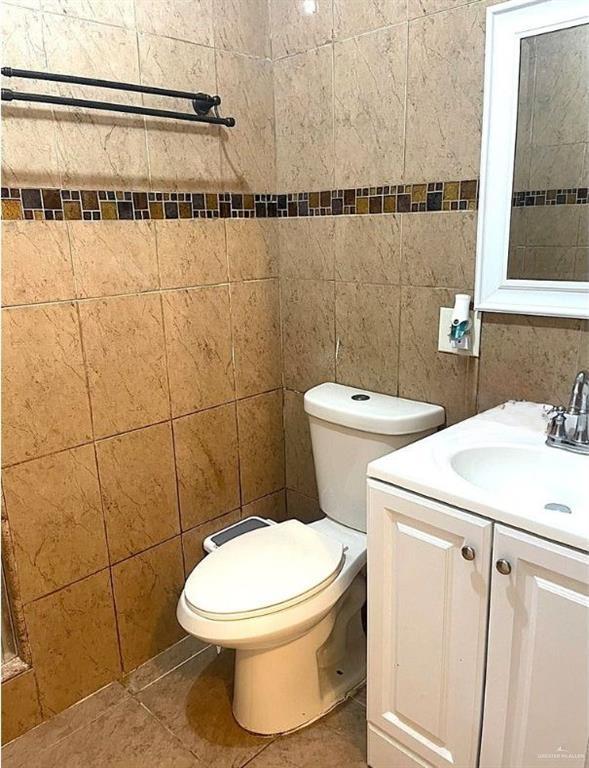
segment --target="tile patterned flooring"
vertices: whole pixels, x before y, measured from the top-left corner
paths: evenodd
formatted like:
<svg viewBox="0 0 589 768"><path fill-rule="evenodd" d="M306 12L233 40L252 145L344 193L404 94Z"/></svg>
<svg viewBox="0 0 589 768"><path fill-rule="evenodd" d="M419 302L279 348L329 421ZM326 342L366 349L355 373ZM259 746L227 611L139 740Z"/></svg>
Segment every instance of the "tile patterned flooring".
<svg viewBox="0 0 589 768"><path fill-rule="evenodd" d="M215 648L203 646L193 638L186 638L128 676L122 683L113 683L2 748L3 768L137 768L301 768L366 768L365 694L361 691L316 723L298 732L276 738L261 738L248 733L235 724L231 711L233 657L231 652L225 651L218 655Z"/></svg>

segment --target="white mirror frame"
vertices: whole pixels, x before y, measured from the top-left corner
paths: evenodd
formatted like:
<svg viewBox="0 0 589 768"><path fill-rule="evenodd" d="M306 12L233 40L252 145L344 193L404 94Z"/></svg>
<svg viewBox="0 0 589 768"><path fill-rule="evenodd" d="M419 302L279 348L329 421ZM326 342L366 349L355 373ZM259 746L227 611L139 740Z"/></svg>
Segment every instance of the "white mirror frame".
<svg viewBox="0 0 589 768"><path fill-rule="evenodd" d="M475 297L475 309L482 311L582 318L589 318L589 282L523 280L507 279L507 270L519 88L520 44L522 38L582 24L589 23L589 0L511 0L505 3L489 7L486 13L486 37L484 101L479 200Z"/></svg>

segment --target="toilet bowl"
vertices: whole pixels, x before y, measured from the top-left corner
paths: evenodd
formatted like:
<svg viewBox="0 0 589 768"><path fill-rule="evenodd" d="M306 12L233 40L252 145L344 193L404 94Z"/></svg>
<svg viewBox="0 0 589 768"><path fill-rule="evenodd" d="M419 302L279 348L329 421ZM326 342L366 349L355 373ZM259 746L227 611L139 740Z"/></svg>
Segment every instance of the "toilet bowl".
<svg viewBox="0 0 589 768"><path fill-rule="evenodd" d="M340 549L340 557L335 551L325 564L326 576L314 587L293 598L293 594L307 586L297 579L300 562L295 558L290 562L283 560L280 566L282 582L285 600L268 606L268 613L258 608L213 616L194 605L200 598L192 592L205 585L196 569L188 580L178 605L178 619L185 630L203 640L219 646L236 649L233 711L237 721L248 730L263 734L286 732L315 719L344 697L345 693L361 683L365 676L365 643L360 614L366 595L365 579L361 571L366 562L366 536L362 533L348 530L334 521L324 519L306 526L294 520L245 534L212 553L205 560L218 559L220 568L225 564L235 577L244 564L238 552L247 545L263 549L271 545L272 533L292 525L296 530L285 532L295 540L298 526L317 537L316 556L333 541ZM250 566L250 587L259 579L261 589L268 576L267 563ZM236 601L233 607L242 608L246 605Z"/></svg>
<svg viewBox="0 0 589 768"><path fill-rule="evenodd" d="M294 730L324 715L365 679L366 657L362 610L365 603L366 525L365 476L368 462L437 429L445 417L441 407L363 391L331 383L316 387L305 394L305 410L309 416L320 506L327 517L307 525L291 520L250 531L228 541L199 562L188 578L177 607L178 621L187 632L211 644L236 649L233 704L234 717L247 730L266 735Z"/></svg>

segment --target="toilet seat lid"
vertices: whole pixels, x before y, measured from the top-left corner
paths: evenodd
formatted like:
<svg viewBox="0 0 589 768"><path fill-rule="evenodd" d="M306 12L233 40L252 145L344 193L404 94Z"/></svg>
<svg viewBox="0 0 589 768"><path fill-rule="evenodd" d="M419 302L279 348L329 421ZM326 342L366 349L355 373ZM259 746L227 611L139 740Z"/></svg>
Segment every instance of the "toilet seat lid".
<svg viewBox="0 0 589 768"><path fill-rule="evenodd" d="M230 541L211 553L194 568L186 583L184 593L187 601L196 612L213 619L228 620L267 614L299 602L324 588L335 578L343 566L344 548L341 542L323 534L296 520L288 521L246 533Z"/></svg>

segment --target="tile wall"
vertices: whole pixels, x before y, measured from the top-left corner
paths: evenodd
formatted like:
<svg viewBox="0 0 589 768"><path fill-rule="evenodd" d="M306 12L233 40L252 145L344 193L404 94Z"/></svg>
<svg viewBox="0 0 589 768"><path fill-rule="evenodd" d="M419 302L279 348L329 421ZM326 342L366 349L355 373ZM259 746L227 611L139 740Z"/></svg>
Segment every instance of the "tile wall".
<svg viewBox="0 0 589 768"><path fill-rule="evenodd" d="M220 92L224 113L236 115L238 127L228 132L38 107L32 117L15 107L4 108L3 186L62 190L57 210L78 199L63 198L63 190L117 190L124 191L242 195L272 193L277 199L258 199L267 215L283 193L301 208L284 220L185 220L17 221L3 221L4 441L3 536L10 559L14 604L24 632L21 653L32 668L3 684L5 741L137 666L181 636L173 612L185 575L202 556L201 539L217 527L249 514L311 518L318 513L307 423L301 406L304 390L326 379L444 404L450 423L511 397L562 401L576 367L589 364L589 331L576 321L490 316L485 319L481 360L461 359L436 353L438 307L448 305L457 291L473 291L476 228L475 193L479 159L485 5L482 0L318 0L315 13L304 15L294 0L173 0L126 0L92 4L75 0L4 0L5 64ZM469 197L451 213L428 211L426 181L469 180ZM367 190L359 215L343 216L315 190ZM408 212L369 213L389 184L410 193ZM306 217L312 198L316 194L317 215Z"/></svg>
<svg viewBox="0 0 589 768"><path fill-rule="evenodd" d="M196 188L202 191L241 190L271 191L275 189L272 65L268 57L268 12L265 0L248 0L246 5L238 0L174 0L173 4L154 0L109 0L99 3L82 0L2 0L3 65L25 69L47 71L222 95L222 114L239 116L239 130L232 133L230 142L223 128L147 118L104 112L100 113L43 105L4 104L3 159L3 185L8 186L101 189L161 189L173 192ZM169 98L13 78L3 80L3 88L117 102L190 112L190 103Z"/></svg>
<svg viewBox="0 0 589 768"><path fill-rule="evenodd" d="M184 221L187 207L211 216L209 197L220 212L219 190L235 192L246 209L251 191L275 190L273 93L266 0L207 0L111 0L97 3L74 0L6 0L2 5L3 65L223 94L222 114L238 114L239 131L229 136L221 128L56 107L3 104L2 198L4 218L46 221L3 221L3 533L14 606L21 632L20 654L31 669L3 684L3 741L10 739L145 661L181 637L174 610L183 581L202 554L202 538L216 528L258 511L280 517L285 510L278 263L273 222ZM187 102L3 77L3 87L187 110ZM197 199L185 194L186 189L201 191Z"/></svg>
<svg viewBox="0 0 589 768"><path fill-rule="evenodd" d="M397 204L394 214L286 221L279 224L280 272L283 329L287 492L290 510L316 510L316 491L308 430L303 410L303 391L325 379L444 405L449 424L511 398L563 403L577 369L589 366L589 328L579 321L488 314L484 318L480 359L467 359L436 352L440 306L452 306L455 292L473 293L477 211L463 210L450 215L431 211L403 213ZM481 134L485 12L493 0L388 0L318 2L316 14L296 13L290 0L271 0L271 32L275 74L277 185L284 190L396 183L410 184L441 178L450 189L450 179L478 178ZM575 270L586 264L587 205L558 206L533 209L538 219L563 222L553 229L575 238L574 248L562 249L561 263ZM530 218L532 209L521 208L517 213ZM569 229L563 220L575 222Z"/></svg>
<svg viewBox="0 0 589 768"><path fill-rule="evenodd" d="M6 685L6 699L14 688L30 723L57 712L148 659L183 636L175 618L175 606L186 575L201 555L201 539L212 530L240 518L241 510L278 517L284 514L284 456L278 266L272 222L248 221L80 222L4 222L2 236L4 260L3 309L3 472L4 514L18 578L18 599L23 608L32 673ZM8 738L22 727L16 711L8 719ZM41 709L29 707L35 680Z"/></svg>

